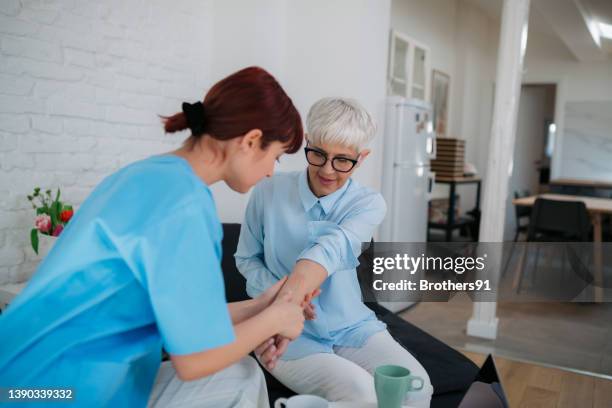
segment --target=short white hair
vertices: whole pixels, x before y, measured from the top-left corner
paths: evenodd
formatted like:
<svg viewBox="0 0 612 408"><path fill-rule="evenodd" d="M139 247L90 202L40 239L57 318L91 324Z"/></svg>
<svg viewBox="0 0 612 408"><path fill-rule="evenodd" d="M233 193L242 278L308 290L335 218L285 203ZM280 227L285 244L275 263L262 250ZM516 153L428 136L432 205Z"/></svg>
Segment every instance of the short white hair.
<svg viewBox="0 0 612 408"><path fill-rule="evenodd" d="M324 144L336 144L353 148L359 151L372 140L376 132L376 124L369 112L356 101L351 99L336 97L327 97L317 101L310 109L307 118L307 138L310 143L319 145Z"/></svg>

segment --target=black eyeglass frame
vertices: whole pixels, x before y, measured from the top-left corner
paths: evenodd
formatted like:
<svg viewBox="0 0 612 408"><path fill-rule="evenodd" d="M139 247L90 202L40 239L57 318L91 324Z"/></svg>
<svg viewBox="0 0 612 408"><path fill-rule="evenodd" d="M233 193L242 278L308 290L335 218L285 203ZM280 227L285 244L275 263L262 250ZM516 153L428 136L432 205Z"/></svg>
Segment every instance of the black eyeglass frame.
<svg viewBox="0 0 612 408"><path fill-rule="evenodd" d="M317 149L306 146L304 148L306 159L308 163L314 166L320 167L324 167L329 160L327 153ZM336 171L343 173L347 173L353 170L355 166L360 161L357 159L353 159L346 157L334 157L332 160L332 168ZM312 151L322 155L326 160L321 164L316 164L311 162L308 157L308 153ZM347 170L340 170L335 166L334 161L337 159L342 160L346 160L352 163L351 168Z"/></svg>

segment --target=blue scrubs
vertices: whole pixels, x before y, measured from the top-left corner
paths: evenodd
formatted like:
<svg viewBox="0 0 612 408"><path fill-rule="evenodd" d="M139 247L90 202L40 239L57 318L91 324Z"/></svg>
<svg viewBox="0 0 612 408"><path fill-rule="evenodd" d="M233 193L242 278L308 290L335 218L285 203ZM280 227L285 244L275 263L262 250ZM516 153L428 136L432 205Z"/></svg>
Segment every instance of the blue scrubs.
<svg viewBox="0 0 612 408"><path fill-rule="evenodd" d="M234 334L224 292L224 284L220 266L222 230L211 191L195 174L185 159L170 155L153 157L127 166L104 180L79 208L25 289L0 317L0 387L69 388L74 389L74 403L69 406L146 406L160 363L162 344L170 354L188 354L218 347L233 342Z"/></svg>

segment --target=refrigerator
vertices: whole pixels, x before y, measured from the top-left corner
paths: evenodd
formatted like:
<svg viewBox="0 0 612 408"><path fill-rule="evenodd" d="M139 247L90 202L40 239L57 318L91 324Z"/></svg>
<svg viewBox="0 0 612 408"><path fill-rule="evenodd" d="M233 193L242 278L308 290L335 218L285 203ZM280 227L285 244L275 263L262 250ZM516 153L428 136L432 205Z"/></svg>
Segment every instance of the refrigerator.
<svg viewBox="0 0 612 408"><path fill-rule="evenodd" d="M430 160L436 157L436 148L431 105L424 101L395 96L387 98L385 114L382 193L387 203L388 211L380 230L380 242L427 242L428 206L435 180L435 175L430 168ZM407 308L415 302L381 302L382 305L394 312Z"/></svg>

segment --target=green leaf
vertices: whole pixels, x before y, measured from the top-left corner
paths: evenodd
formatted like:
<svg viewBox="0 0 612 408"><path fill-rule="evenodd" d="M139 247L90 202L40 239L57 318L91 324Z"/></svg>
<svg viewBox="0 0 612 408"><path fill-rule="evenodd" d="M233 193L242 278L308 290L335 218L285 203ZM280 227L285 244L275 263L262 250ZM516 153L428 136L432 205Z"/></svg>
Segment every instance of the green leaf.
<svg viewBox="0 0 612 408"><path fill-rule="evenodd" d="M40 215L45 213L44 208L40 207L41 208L36 208L36 215Z"/></svg>
<svg viewBox="0 0 612 408"><path fill-rule="evenodd" d="M55 201L58 202L60 197L60 189L58 188L56 195Z"/></svg>
<svg viewBox="0 0 612 408"><path fill-rule="evenodd" d="M34 228L35 229L32 229L30 234L31 244L33 249L36 254L38 254L39 241L38 234L38 230Z"/></svg>
<svg viewBox="0 0 612 408"><path fill-rule="evenodd" d="M53 228L60 223L60 221L61 203L60 203L56 201L51 206L50 211L50 215L52 222L52 228Z"/></svg>

